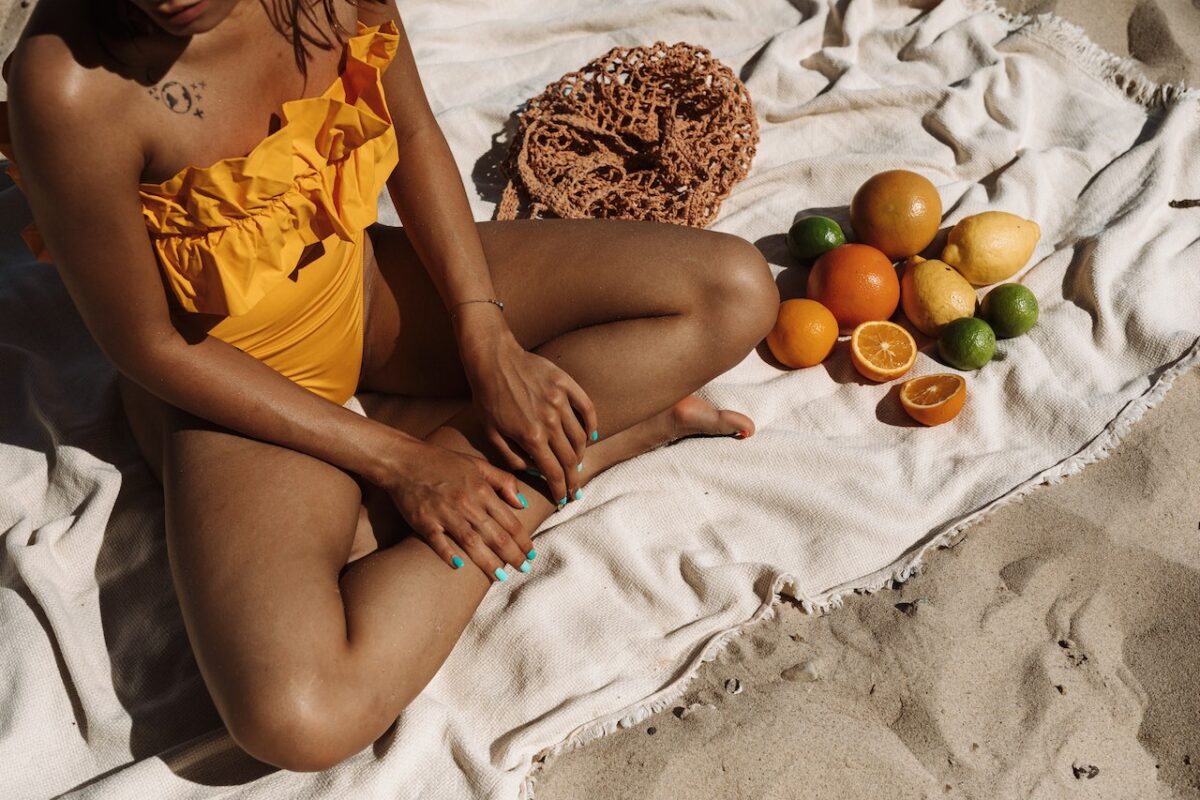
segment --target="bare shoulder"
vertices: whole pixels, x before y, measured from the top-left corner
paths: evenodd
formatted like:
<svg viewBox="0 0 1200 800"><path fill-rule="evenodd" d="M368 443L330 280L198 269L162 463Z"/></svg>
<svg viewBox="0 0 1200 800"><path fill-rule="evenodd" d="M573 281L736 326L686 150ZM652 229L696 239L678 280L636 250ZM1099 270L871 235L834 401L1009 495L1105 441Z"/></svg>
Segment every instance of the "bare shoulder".
<svg viewBox="0 0 1200 800"><path fill-rule="evenodd" d="M6 63L8 115L13 132L18 161L22 160L21 150L44 142L47 138L58 139L69 133L87 151L93 153L117 141L121 150L130 147L133 139L122 127L122 114L116 113L127 100L127 82L106 69L107 56L100 47L77 0L41 0Z"/></svg>

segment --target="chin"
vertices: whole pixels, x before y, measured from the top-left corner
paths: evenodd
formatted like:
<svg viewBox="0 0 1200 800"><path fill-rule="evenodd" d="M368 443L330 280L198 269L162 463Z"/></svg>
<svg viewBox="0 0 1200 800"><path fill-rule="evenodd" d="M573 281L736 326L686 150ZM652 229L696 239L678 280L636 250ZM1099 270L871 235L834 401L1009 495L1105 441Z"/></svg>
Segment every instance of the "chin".
<svg viewBox="0 0 1200 800"><path fill-rule="evenodd" d="M239 0L186 0L186 2L173 1L165 4L141 2L137 3L151 20L167 33L176 36L189 36L207 32L218 26L232 11ZM176 13L164 13L164 7Z"/></svg>

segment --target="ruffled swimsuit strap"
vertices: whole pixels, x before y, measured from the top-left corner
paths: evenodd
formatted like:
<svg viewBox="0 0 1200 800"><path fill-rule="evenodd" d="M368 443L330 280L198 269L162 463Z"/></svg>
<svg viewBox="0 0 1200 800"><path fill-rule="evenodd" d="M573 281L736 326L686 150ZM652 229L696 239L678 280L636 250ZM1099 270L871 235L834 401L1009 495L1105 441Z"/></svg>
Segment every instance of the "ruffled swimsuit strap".
<svg viewBox="0 0 1200 800"><path fill-rule="evenodd" d="M376 219L376 200L397 159L397 147L380 77L394 56L400 38L394 23L390 21L376 27L358 23L358 33L346 41L339 78L319 96L283 103L281 127L261 141L246 156L221 160L206 168L187 167L161 184L143 184L139 189L145 224L172 293L184 310L225 315L243 314L293 271L305 247L333 235L347 241ZM20 187L20 174L12 154L6 104L0 102L0 150L10 161L8 173ZM40 234L33 224L21 233L39 260L49 260Z"/></svg>
<svg viewBox="0 0 1200 800"><path fill-rule="evenodd" d="M359 26L359 33L347 41L340 76L322 95L283 103L281 126L243 157L222 160L205 169L189 167L161 184L140 186L144 220L172 291L185 310L234 316L245 312L293 271L305 247L334 235L347 242L376 219L377 198L397 159L397 145L380 78L394 55L399 37L393 22L374 27Z"/></svg>

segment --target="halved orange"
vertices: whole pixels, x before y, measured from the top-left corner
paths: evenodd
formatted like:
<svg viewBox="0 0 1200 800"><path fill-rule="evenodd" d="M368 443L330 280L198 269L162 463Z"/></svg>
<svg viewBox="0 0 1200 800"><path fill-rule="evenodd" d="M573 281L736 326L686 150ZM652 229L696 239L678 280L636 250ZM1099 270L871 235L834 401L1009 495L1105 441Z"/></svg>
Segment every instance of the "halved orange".
<svg viewBox="0 0 1200 800"><path fill-rule="evenodd" d="M917 349L914 339L908 331L899 325L888 321L868 321L856 326L851 335L851 360L856 369L865 377L874 381L887 381L901 376L910 370L915 362Z"/></svg>
<svg viewBox="0 0 1200 800"><path fill-rule="evenodd" d="M934 426L950 421L962 410L966 396L966 380L955 373L929 375L915 378L904 383L900 392L900 401L906 412L915 420L927 426Z"/></svg>

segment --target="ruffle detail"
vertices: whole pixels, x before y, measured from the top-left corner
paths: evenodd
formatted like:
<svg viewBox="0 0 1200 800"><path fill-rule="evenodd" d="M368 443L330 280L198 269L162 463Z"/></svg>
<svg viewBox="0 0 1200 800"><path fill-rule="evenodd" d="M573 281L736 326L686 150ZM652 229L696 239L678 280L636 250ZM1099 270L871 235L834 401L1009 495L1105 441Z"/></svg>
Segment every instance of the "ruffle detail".
<svg viewBox="0 0 1200 800"><path fill-rule="evenodd" d="M281 127L257 144L246 156L221 160L206 168L187 167L162 184L142 184L139 188L144 220L167 282L182 307L188 311L233 316L247 312L273 288L293 272L305 247L334 235L347 242L376 219L378 196L398 159L396 140L380 77L396 53L399 37L394 22L376 26L358 25L358 32L345 43L339 78L322 95L283 103ZM47 261L39 234L22 233L37 257ZM6 115L0 115L0 151L10 158ZM15 164L8 171L17 179Z"/></svg>
<svg viewBox="0 0 1200 800"><path fill-rule="evenodd" d="M339 78L322 96L283 103L281 127L257 145L247 156L223 160L205 169L189 167L162 184L140 186L143 217L171 289L185 310L232 316L244 314L293 271L305 247L334 235L347 242L376 219L378 195L397 160L397 145L380 78L396 51L399 35L392 21L376 27L359 26L358 34L347 41Z"/></svg>

